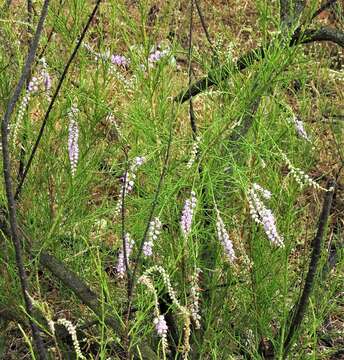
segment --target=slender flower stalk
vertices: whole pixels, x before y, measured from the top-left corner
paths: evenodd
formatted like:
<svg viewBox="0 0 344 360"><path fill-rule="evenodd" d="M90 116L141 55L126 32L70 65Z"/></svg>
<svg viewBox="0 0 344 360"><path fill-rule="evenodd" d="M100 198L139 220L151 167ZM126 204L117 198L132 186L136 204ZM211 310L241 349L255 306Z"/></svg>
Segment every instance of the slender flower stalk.
<svg viewBox="0 0 344 360"><path fill-rule="evenodd" d="M194 163L196 159L199 149L199 145L201 137L197 136L196 139L193 144L192 149L191 156L187 164L187 168L190 169Z"/></svg>
<svg viewBox="0 0 344 360"><path fill-rule="evenodd" d="M136 157L132 163L126 175L121 178L126 180L124 181L123 179L121 186L120 194L117 203L115 212L115 216L118 216L120 213L122 204L122 200L123 186L124 188L124 197L132 191L135 183L136 175L138 168L146 161L145 157L140 156L142 157Z"/></svg>
<svg viewBox="0 0 344 360"><path fill-rule="evenodd" d="M74 177L76 172L78 162L79 154L79 148L78 144L79 132L77 120L77 116L79 112L79 109L73 104L68 115L69 119L69 127L68 146L68 150L71 169L72 176Z"/></svg>
<svg viewBox="0 0 344 360"><path fill-rule="evenodd" d="M263 188L258 184L254 183L248 193L248 199L249 203L250 211L252 217L256 223L262 225L267 236L271 243L276 246L283 247L284 245L283 238L278 233L276 226L276 221L274 216L271 210L266 207L261 199L261 197L265 199L271 199L271 193L267 190Z"/></svg>
<svg viewBox="0 0 344 360"><path fill-rule="evenodd" d="M41 79L36 77L32 77L29 83L22 101L20 104L18 112L16 121L13 127L13 130L12 141L14 145L16 143L19 130L23 121L24 116L27 109L32 96L38 92L40 88L41 83Z"/></svg>
<svg viewBox="0 0 344 360"><path fill-rule="evenodd" d="M192 222L195 208L197 203L196 195L194 191L191 191L191 195L190 198L185 201L180 223L182 232L185 238L187 238L191 231Z"/></svg>
<svg viewBox="0 0 344 360"><path fill-rule="evenodd" d="M45 91L48 92L51 90L52 82L50 75L48 71L48 67L45 58L41 58L40 60L41 64L40 77L40 79ZM50 97L49 98L50 100Z"/></svg>
<svg viewBox="0 0 344 360"><path fill-rule="evenodd" d="M116 268L117 273L119 278L123 278L125 274L126 270L124 254L124 250L122 249L121 248L118 258L118 260ZM134 242L131 237L129 233L126 233L125 238L126 254L128 261L134 245Z"/></svg>
<svg viewBox="0 0 344 360"><path fill-rule="evenodd" d="M40 68L37 76L32 77L27 87L25 94L19 107L17 117L15 123L13 127L12 136L12 142L14 145L16 144L19 130L23 121L24 116L27 109L32 96L42 91L46 93L49 101L50 97L49 93L51 86L52 81L48 71L46 60L43 57L40 61Z"/></svg>
<svg viewBox="0 0 344 360"><path fill-rule="evenodd" d="M231 263L233 263L236 259L235 253L234 251L232 242L229 237L228 233L226 229L223 221L220 215L220 211L216 208L217 216L217 220L216 225L218 238L222 245L224 249L226 257L228 258Z"/></svg>
<svg viewBox="0 0 344 360"><path fill-rule="evenodd" d="M199 306L200 295L199 280L199 276L201 272L201 269L197 268L196 268L195 272L192 277L191 281L190 298L190 304L189 308L191 315L191 317L195 325L195 329L200 329L201 325L200 322L201 318Z"/></svg>

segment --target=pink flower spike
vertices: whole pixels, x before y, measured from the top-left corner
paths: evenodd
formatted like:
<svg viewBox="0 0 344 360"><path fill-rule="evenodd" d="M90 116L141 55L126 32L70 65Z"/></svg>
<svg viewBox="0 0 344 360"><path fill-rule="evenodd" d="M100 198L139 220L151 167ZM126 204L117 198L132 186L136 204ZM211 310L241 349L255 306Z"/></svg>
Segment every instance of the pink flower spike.
<svg viewBox="0 0 344 360"><path fill-rule="evenodd" d="M74 105L72 105L69 115L70 121L69 125L68 148L69 157L71 168L72 176L74 176L76 172L79 154L79 149L78 142L79 132L78 125L76 119L76 117L79 111L77 107Z"/></svg>
<svg viewBox="0 0 344 360"><path fill-rule="evenodd" d="M168 329L167 324L165 320L164 315L160 315L154 319L154 322L157 333L160 337L165 337L167 333Z"/></svg>
<svg viewBox="0 0 344 360"><path fill-rule="evenodd" d="M191 197L185 201L181 219L181 229L183 234L185 238L190 234L193 217L194 210L196 206L197 202L196 195L194 191L191 191Z"/></svg>

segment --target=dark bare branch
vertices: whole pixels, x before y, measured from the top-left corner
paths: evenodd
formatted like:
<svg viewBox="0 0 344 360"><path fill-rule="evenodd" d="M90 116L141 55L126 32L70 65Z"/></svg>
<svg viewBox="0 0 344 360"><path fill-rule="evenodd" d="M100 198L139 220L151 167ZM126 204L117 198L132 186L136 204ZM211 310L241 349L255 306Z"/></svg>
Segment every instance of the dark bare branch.
<svg viewBox="0 0 344 360"><path fill-rule="evenodd" d="M64 264L53 256L47 253L42 252L39 259L41 265L45 268L51 271L54 276L61 280L64 285L68 288L72 290L79 299L86 305L97 315L102 319L102 307L100 302L97 296L85 283L78 275L66 268ZM123 330L121 323L116 319L110 316L105 316L104 320L106 324L110 326L116 333L121 334ZM111 314L111 309L108 309Z"/></svg>
<svg viewBox="0 0 344 360"><path fill-rule="evenodd" d="M344 32L340 30L328 27L323 27L319 29L309 29L301 34L300 29L294 33L288 46L295 46L299 44L305 44L315 42L320 42L325 41L332 42L344 48ZM225 65L209 72L207 76L199 80L193 84L186 90L184 90L173 99L177 102L182 103L204 91L214 85L218 84L229 77L231 73L227 65ZM244 70L255 62L264 58L266 54L266 50L262 47L250 51L240 57L236 63L235 70L240 71Z"/></svg>
<svg viewBox="0 0 344 360"><path fill-rule="evenodd" d="M18 270L21 286L22 293L24 298L26 310L30 318L30 324L37 353L39 359L43 360L47 358L46 354L46 350L41 337L39 329L32 319L34 318L33 305L29 293L29 285L27 275L25 271L21 244L20 240L17 220L16 207L13 191L13 184L11 174L12 165L10 156L8 139L10 119L25 83L30 73L43 29L43 25L48 12L49 0L45 0L42 8L41 13L34 36L31 42L29 51L19 80L16 86L13 94L9 101L1 124L3 167L5 185L11 234L12 241L15 249L16 263Z"/></svg>
<svg viewBox="0 0 344 360"><path fill-rule="evenodd" d="M313 289L319 261L321 254L321 246L330 213L334 193L336 184L334 180L329 180L327 188L328 190L325 195L321 214L320 214L317 233L313 240L311 245L312 249L312 253L307 275L305 281L301 297L296 306L294 311L291 316L291 324L289 328L289 331L284 342L284 354L286 354L291 344L291 341L297 329L298 329L302 322L307 309L308 301Z"/></svg>
<svg viewBox="0 0 344 360"><path fill-rule="evenodd" d="M327 27L322 27L322 28L315 30L306 30L303 37L302 44L310 43L315 42L321 42L325 41L328 42L332 42L344 48L344 32L338 29Z"/></svg>

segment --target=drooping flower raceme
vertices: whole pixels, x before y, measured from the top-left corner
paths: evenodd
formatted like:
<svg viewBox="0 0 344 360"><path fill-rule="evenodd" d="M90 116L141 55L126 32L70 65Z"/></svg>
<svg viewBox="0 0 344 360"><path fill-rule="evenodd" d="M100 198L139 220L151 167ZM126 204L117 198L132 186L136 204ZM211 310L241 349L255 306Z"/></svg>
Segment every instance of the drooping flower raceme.
<svg viewBox="0 0 344 360"><path fill-rule="evenodd" d="M32 77L29 83L24 96L21 103L20 104L16 121L13 127L13 131L12 140L13 144L15 144L17 140L18 132L21 125L31 97L35 94L40 90L41 82L42 79L39 77Z"/></svg>
<svg viewBox="0 0 344 360"><path fill-rule="evenodd" d="M191 197L185 201L180 223L182 232L185 238L190 234L194 211L195 208L197 203L196 195L194 191L191 191Z"/></svg>
<svg viewBox="0 0 344 360"><path fill-rule="evenodd" d="M62 318L61 318L57 320L57 324L62 325L66 328L70 336L71 336L74 349L77 356L77 358L82 359L86 359L86 358L82 353L81 351L79 342L77 337L76 328L69 320Z"/></svg>
<svg viewBox="0 0 344 360"><path fill-rule="evenodd" d="M201 272L201 270L202 269L196 268L195 272L192 277L191 281L190 298L190 304L189 308L192 320L193 320L196 329L200 329L201 325L200 322L201 318L199 306L200 291L199 284L199 276Z"/></svg>
<svg viewBox="0 0 344 360"><path fill-rule="evenodd" d="M50 100L50 92L52 81L49 73L47 64L45 58L40 58L39 63L36 75L31 78L28 85L24 96L19 106L17 117L15 122L13 125L13 130L11 139L14 145L16 144L19 131L26 111L27 111L29 103L33 95L38 94L44 92L49 102Z"/></svg>
<svg viewBox="0 0 344 360"><path fill-rule="evenodd" d="M233 245L229 237L228 233L226 229L223 221L218 210L219 209L216 209L217 215L217 220L216 224L217 230L217 235L219 240L223 246L225 253L226 256L230 261L232 263L235 261L236 257L234 252Z"/></svg>
<svg viewBox="0 0 344 360"><path fill-rule="evenodd" d="M258 184L254 183L248 193L248 198L250 210L251 215L255 222L263 226L265 232L272 244L280 247L284 247L283 237L279 235L277 230L275 218L271 210L266 207L261 199L261 197L265 199L271 199L271 193L267 190L263 188Z"/></svg>
<svg viewBox="0 0 344 360"><path fill-rule="evenodd" d="M158 217L155 217L151 222L149 227L148 236L148 240L144 243L143 248L143 252L145 256L152 256L153 252L154 241L156 241L160 235L161 229L162 224Z"/></svg>
<svg viewBox="0 0 344 360"><path fill-rule="evenodd" d="M305 186L310 186L316 189L322 190L325 191L332 191L332 187L331 189L327 189L321 186L302 170L293 166L291 162L288 158L283 152L282 156L288 167L292 176L300 186L301 188Z"/></svg>
<svg viewBox="0 0 344 360"><path fill-rule="evenodd" d="M116 269L119 278L123 278L124 276L126 271L125 258L123 247L122 248L119 254ZM129 263L129 257L132 251L134 243L129 233L127 233L126 232L124 241L125 243L126 256Z"/></svg>
<svg viewBox="0 0 344 360"><path fill-rule="evenodd" d="M69 125L68 146L68 150L71 169L72 176L74 176L76 172L79 155L79 148L78 144L79 132L77 120L77 116L79 112L79 110L75 104L73 104L70 110L68 115L69 119Z"/></svg>
<svg viewBox="0 0 344 360"><path fill-rule="evenodd" d="M192 149L191 156L187 164L187 168L191 168L195 161L198 153L199 148L200 138L198 135L197 137L193 144Z"/></svg>

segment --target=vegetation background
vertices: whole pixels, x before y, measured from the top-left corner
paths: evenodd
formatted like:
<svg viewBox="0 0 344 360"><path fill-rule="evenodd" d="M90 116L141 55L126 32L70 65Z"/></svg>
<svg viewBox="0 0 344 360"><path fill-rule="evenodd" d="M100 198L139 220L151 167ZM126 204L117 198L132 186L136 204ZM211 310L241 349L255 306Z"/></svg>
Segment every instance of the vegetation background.
<svg viewBox="0 0 344 360"><path fill-rule="evenodd" d="M344 7L342 1L190 0L94 1L84 0L4 1L0 6L0 108L2 123L3 186L0 191L1 221L0 258L0 359L184 359L344 359L343 243L344 213L343 151L344 89ZM43 21L41 35L35 28Z"/></svg>

